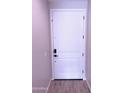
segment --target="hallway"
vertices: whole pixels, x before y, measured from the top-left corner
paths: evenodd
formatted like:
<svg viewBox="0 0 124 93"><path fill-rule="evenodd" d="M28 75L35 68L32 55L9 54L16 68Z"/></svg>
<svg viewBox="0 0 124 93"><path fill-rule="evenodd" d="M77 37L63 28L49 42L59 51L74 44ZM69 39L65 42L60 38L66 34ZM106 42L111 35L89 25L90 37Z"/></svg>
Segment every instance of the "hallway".
<svg viewBox="0 0 124 93"><path fill-rule="evenodd" d="M89 93L91 92L87 89L89 88L91 88L91 52L90 45L91 41L90 18L90 4L88 0L32 0L32 93L48 93L61 93ZM49 81L56 79L54 80L56 81L51 81L51 83L50 88L49 85ZM63 79L61 80L56 80L57 79ZM78 79L76 80L71 80L73 79ZM86 87L88 83L88 88ZM83 80L79 80L79 79L83 79Z"/></svg>
<svg viewBox="0 0 124 93"><path fill-rule="evenodd" d="M52 80L50 86L48 90L48 93L90 93L90 89L89 91L87 84L85 80Z"/></svg>

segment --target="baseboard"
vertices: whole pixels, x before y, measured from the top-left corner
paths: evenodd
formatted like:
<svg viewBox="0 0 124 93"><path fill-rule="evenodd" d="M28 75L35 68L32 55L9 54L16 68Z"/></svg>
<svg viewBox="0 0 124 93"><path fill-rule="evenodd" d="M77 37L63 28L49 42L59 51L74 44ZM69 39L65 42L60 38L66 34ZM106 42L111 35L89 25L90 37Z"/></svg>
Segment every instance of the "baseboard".
<svg viewBox="0 0 124 93"><path fill-rule="evenodd" d="M45 93L47 93L50 86L50 84L52 80L53 79L50 80Z"/></svg>
<svg viewBox="0 0 124 93"><path fill-rule="evenodd" d="M87 77L83 76L83 80L86 80L86 78Z"/></svg>
<svg viewBox="0 0 124 93"><path fill-rule="evenodd" d="M32 90L46 90L48 88L42 87L32 87Z"/></svg>
<svg viewBox="0 0 124 93"><path fill-rule="evenodd" d="M45 93L46 89L45 87L32 87L32 93Z"/></svg>
<svg viewBox="0 0 124 93"><path fill-rule="evenodd" d="M86 81L86 82L90 91L91 91L91 87L87 80Z"/></svg>
<svg viewBox="0 0 124 93"><path fill-rule="evenodd" d="M47 93L50 86L51 80L53 80L51 79L48 84L48 86L47 87L32 87L32 89L33 91L41 91L41 93L43 92L43 93ZM43 91L44 91L44 92ZM38 92L39 93L39 92Z"/></svg>

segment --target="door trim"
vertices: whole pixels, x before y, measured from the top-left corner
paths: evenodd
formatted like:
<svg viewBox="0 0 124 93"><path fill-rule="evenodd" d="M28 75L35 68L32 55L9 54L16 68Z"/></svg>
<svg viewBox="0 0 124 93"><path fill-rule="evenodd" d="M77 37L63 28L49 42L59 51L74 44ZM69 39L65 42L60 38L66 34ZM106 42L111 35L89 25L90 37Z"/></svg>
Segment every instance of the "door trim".
<svg viewBox="0 0 124 93"><path fill-rule="evenodd" d="M87 35L86 35L86 20L88 19L86 18L86 14L88 14L86 13L86 9L50 9L51 62L52 61L52 80L56 79L54 77L55 76L55 72L54 72L54 62L53 62L53 59L54 57L53 57L53 49L54 47L53 46L54 46L54 40L53 40L53 24L52 24L52 21L53 21L53 15L52 14L53 14L53 12L56 12L59 11L59 12L61 11L61 12L65 12L66 11L67 12L68 11L68 12L83 12L85 14L85 20L84 20L84 36L85 36L85 38L84 38L85 48L86 48L86 37ZM86 80L85 71L84 71L84 74L83 74L83 80ZM85 52L84 52L85 55L87 54L85 52L86 52L86 49L85 49ZM85 58L86 56L84 58L85 61L84 62L86 62L86 60L85 59L87 59ZM84 65L84 68L85 68L85 65ZM85 64L85 63L84 64ZM85 69L84 70L85 70Z"/></svg>

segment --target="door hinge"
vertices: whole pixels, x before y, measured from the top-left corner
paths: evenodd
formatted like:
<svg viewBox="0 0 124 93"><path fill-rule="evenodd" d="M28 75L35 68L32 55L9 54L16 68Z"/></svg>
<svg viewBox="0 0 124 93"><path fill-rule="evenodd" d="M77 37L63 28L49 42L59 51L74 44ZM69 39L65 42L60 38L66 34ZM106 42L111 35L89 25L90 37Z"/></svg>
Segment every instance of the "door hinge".
<svg viewBox="0 0 124 93"><path fill-rule="evenodd" d="M51 22L53 22L53 19L51 19Z"/></svg>
<svg viewBox="0 0 124 93"><path fill-rule="evenodd" d="M84 35L82 37L84 40Z"/></svg>
<svg viewBox="0 0 124 93"><path fill-rule="evenodd" d="M83 16L83 21L85 18L85 16Z"/></svg>
<svg viewBox="0 0 124 93"><path fill-rule="evenodd" d="M84 73L84 70L82 70L82 73Z"/></svg>
<svg viewBox="0 0 124 93"><path fill-rule="evenodd" d="M82 53L82 56L84 56L84 53Z"/></svg>

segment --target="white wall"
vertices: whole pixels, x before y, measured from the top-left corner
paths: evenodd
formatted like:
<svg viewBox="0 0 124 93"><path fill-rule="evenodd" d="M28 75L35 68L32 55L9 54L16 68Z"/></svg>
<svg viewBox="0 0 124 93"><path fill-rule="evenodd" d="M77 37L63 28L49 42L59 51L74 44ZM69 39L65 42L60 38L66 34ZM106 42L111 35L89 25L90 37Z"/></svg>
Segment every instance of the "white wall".
<svg viewBox="0 0 124 93"><path fill-rule="evenodd" d="M49 2L49 7L52 9L82 9L87 8L87 1L82 1L84 0L80 1L82 0L78 1L79 0L75 1L77 0L73 1L67 1L69 0L65 1L58 1L60 0L57 1Z"/></svg>
<svg viewBox="0 0 124 93"><path fill-rule="evenodd" d="M47 88L47 87L52 75L50 74L52 73L51 70L50 49L50 30L49 11L48 4L47 0L32 0L32 81L33 93L45 93L45 88Z"/></svg>
<svg viewBox="0 0 124 93"><path fill-rule="evenodd" d="M89 87L91 87L91 4L90 0L89 0L88 5L87 9L88 7L87 11L88 9L87 16L87 37L86 50L86 77Z"/></svg>

